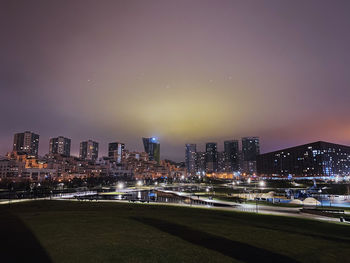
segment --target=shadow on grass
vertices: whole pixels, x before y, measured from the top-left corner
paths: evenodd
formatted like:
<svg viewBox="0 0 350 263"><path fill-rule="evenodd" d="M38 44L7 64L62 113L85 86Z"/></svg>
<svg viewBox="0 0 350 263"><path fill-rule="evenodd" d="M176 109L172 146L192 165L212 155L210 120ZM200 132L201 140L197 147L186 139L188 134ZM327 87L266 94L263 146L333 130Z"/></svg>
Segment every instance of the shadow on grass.
<svg viewBox="0 0 350 263"><path fill-rule="evenodd" d="M0 262L51 262L51 260L44 248L41 245L35 236L27 226L23 223L21 219L14 215L7 209L0 209Z"/></svg>
<svg viewBox="0 0 350 263"><path fill-rule="evenodd" d="M322 239L328 241L332 241L342 243L350 243L350 239L343 237L335 237L331 228L328 234L317 233L320 227L317 228L313 225L311 225L312 221L308 222L307 221L308 225L297 224L289 225L289 221L286 222L286 220L282 215L279 220L278 224L283 226L276 225L272 226L270 221L269 225L263 223L259 223L259 220L251 220L249 221L241 219L233 218L229 215L230 220L234 220L240 224L248 225L251 226L262 229L282 232L290 234L299 235L306 237L309 237L317 239ZM350 234L350 229L346 226L342 225L343 229ZM320 224L320 222L315 222L312 224ZM322 222L322 224L327 224L327 222ZM264 220L267 220L266 216ZM339 225L333 225L339 227ZM302 238L304 237L299 237Z"/></svg>
<svg viewBox="0 0 350 263"><path fill-rule="evenodd" d="M139 218L133 217L132 219L155 228L162 231L180 238L184 240L199 246L219 252L234 259L249 263L253 262L264 261L264 259L270 262L282 262L286 263L299 262L289 257L256 247L236 241L231 240L223 237L200 231L189 227L158 219L152 218Z"/></svg>

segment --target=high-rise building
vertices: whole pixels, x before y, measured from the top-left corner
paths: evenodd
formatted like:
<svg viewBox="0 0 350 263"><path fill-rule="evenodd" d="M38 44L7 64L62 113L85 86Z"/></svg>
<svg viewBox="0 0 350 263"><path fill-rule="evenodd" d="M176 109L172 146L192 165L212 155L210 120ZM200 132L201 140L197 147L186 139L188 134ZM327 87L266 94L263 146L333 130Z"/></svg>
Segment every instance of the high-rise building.
<svg viewBox="0 0 350 263"><path fill-rule="evenodd" d="M109 143L108 148L108 157L113 158L117 163L121 163L124 156L125 146L125 144L124 143L114 142L113 143Z"/></svg>
<svg viewBox="0 0 350 263"><path fill-rule="evenodd" d="M96 161L98 157L98 149L99 145L97 142L90 140L86 141L84 141L80 143L80 153L79 157L82 159L90 161Z"/></svg>
<svg viewBox="0 0 350 263"><path fill-rule="evenodd" d="M196 151L196 144L186 144L185 147L185 162L187 171L191 174L195 174L196 172Z"/></svg>
<svg viewBox="0 0 350 263"><path fill-rule="evenodd" d="M308 176L312 176L316 177L321 176L350 176L350 146L347 146L320 141L312 143L263 154L257 156L257 170L259 175L266 176L295 176L299 177Z"/></svg>
<svg viewBox="0 0 350 263"><path fill-rule="evenodd" d="M218 163L217 144L218 143L206 143L206 172L208 173L217 172Z"/></svg>
<svg viewBox="0 0 350 263"><path fill-rule="evenodd" d="M226 157L226 153L223 151L221 151L217 153L217 165L218 163L217 170L219 172L230 172L230 170L228 170L225 164Z"/></svg>
<svg viewBox="0 0 350 263"><path fill-rule="evenodd" d="M226 140L228 141L224 141L225 162L224 166L226 172L234 172L239 171L239 147L238 140Z"/></svg>
<svg viewBox="0 0 350 263"><path fill-rule="evenodd" d="M66 138L62 136L58 136L60 137L52 138L50 140L49 149L49 153L54 154L60 154L66 156L70 156L71 143L71 139Z"/></svg>
<svg viewBox="0 0 350 263"><path fill-rule="evenodd" d="M243 171L251 174L256 173L256 163L257 157L260 153L260 147L259 138L257 137L245 137L243 138L242 139L242 144L243 164Z"/></svg>
<svg viewBox="0 0 350 263"><path fill-rule="evenodd" d="M206 169L206 153L204 152L197 152L196 157L196 171L200 173L202 176L205 173Z"/></svg>
<svg viewBox="0 0 350 263"><path fill-rule="evenodd" d="M149 160L154 161L155 161L158 163L160 163L160 144L157 138L153 137L151 138L142 138L144 146L145 152L148 153L149 157Z"/></svg>
<svg viewBox="0 0 350 263"><path fill-rule="evenodd" d="M26 131L23 133L18 133L14 135L13 150L14 151L16 151L20 153L25 153L29 155L38 156L39 140L39 135L31 132L30 131Z"/></svg>

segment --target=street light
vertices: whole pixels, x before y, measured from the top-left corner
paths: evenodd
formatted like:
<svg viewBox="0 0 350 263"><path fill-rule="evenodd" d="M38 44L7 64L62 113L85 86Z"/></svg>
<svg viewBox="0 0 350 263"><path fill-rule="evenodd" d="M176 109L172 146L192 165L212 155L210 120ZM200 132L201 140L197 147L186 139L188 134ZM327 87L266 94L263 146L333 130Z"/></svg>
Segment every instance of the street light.
<svg viewBox="0 0 350 263"><path fill-rule="evenodd" d="M265 181L261 180L260 182L259 180L259 187L264 187L266 185ZM258 199L257 194L255 198L256 200L256 213L258 213ZM256 187L257 183L256 185L255 183L255 189ZM256 194L258 193L257 191Z"/></svg>
<svg viewBox="0 0 350 263"><path fill-rule="evenodd" d="M137 186L142 186L143 184L141 180L139 181L137 181Z"/></svg>
<svg viewBox="0 0 350 263"><path fill-rule="evenodd" d="M117 186L118 188L119 189L123 189L124 187L124 183L120 182L120 184L119 182Z"/></svg>

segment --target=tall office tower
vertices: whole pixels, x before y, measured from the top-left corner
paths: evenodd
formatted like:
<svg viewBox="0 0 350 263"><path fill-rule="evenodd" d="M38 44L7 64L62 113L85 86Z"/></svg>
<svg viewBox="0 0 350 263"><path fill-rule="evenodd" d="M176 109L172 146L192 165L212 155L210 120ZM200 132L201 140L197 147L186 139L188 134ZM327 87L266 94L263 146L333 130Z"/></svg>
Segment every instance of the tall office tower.
<svg viewBox="0 0 350 263"><path fill-rule="evenodd" d="M156 161L158 164L160 161L160 144L157 138L153 137L151 138L142 138L144 146L145 152L148 153L149 157L149 160L154 161Z"/></svg>
<svg viewBox="0 0 350 263"><path fill-rule="evenodd" d="M204 152L197 152L196 155L196 171L200 173L202 176L205 173L206 169L206 153Z"/></svg>
<svg viewBox="0 0 350 263"><path fill-rule="evenodd" d="M229 141L224 141L225 162L224 166L226 171L229 172L234 172L239 171L239 145L238 140L227 140Z"/></svg>
<svg viewBox="0 0 350 263"><path fill-rule="evenodd" d="M215 172L217 172L218 163L217 156L218 158L217 149L217 143L206 143L206 172L210 173Z"/></svg>
<svg viewBox="0 0 350 263"><path fill-rule="evenodd" d="M13 150L22 153L24 153L35 156L38 156L39 139L39 135L31 132L30 131L26 131L23 133L18 133L14 135Z"/></svg>
<svg viewBox="0 0 350 263"><path fill-rule="evenodd" d="M256 163L257 157L260 153L260 149L259 138L257 137L246 137L242 138L242 144L243 164L243 171L250 174L255 173L256 173Z"/></svg>
<svg viewBox="0 0 350 263"><path fill-rule="evenodd" d="M117 163L121 163L123 158L124 158L125 145L124 143L114 142L113 143L109 143L108 148L108 157L113 158Z"/></svg>
<svg viewBox="0 0 350 263"><path fill-rule="evenodd" d="M96 161L98 157L98 149L99 145L98 143L91 140L87 140L89 141L84 141L80 143L80 153L79 157L82 159L90 161Z"/></svg>
<svg viewBox="0 0 350 263"><path fill-rule="evenodd" d="M66 156L70 156L71 142L71 140L62 136L58 136L60 137L52 138L50 140L49 149L49 153L54 154L60 154Z"/></svg>
<svg viewBox="0 0 350 263"><path fill-rule="evenodd" d="M186 144L185 147L185 162L187 171L191 174L195 174L196 172L196 159L197 155L196 150L196 144Z"/></svg>

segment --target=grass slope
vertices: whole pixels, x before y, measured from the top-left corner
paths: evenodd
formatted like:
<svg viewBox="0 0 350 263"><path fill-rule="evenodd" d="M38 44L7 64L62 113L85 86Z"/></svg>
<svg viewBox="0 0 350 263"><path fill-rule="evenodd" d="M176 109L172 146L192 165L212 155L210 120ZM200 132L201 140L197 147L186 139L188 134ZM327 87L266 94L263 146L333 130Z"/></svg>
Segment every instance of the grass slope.
<svg viewBox="0 0 350 263"><path fill-rule="evenodd" d="M200 262L255 262L259 261L280 262L349 262L350 248L350 227L346 225L334 224L285 217L261 215L206 209L140 204L128 204L93 202L37 201L0 207L0 230L2 243L0 248L3 262L18 262L22 260L35 259L39 262Z"/></svg>

